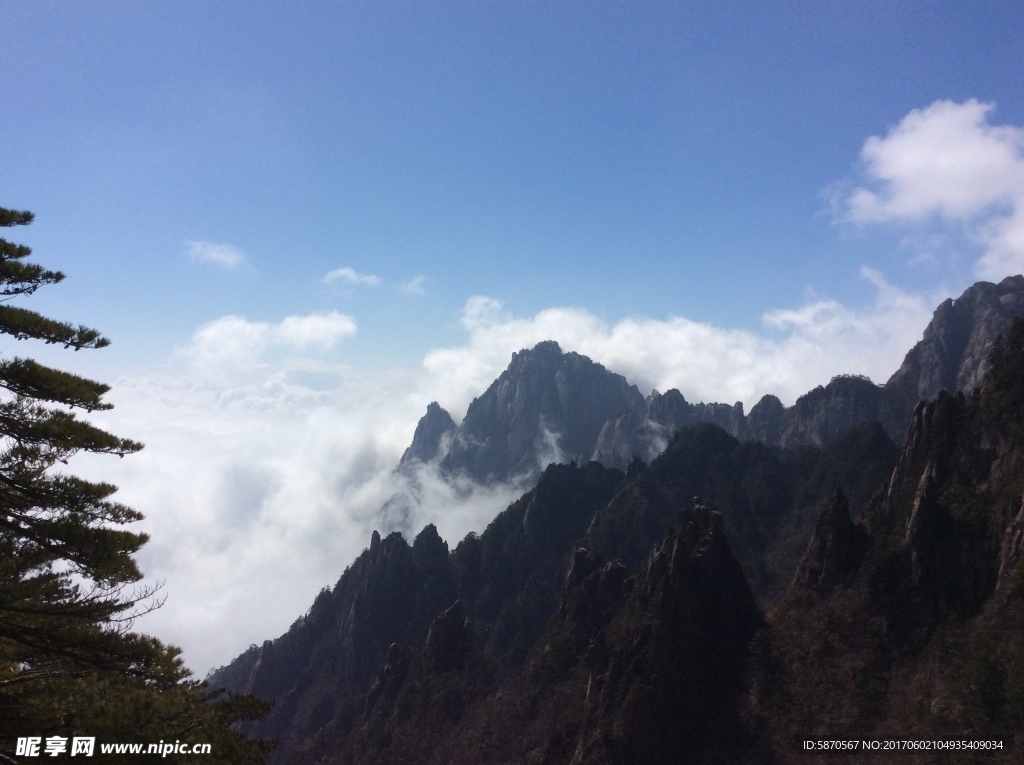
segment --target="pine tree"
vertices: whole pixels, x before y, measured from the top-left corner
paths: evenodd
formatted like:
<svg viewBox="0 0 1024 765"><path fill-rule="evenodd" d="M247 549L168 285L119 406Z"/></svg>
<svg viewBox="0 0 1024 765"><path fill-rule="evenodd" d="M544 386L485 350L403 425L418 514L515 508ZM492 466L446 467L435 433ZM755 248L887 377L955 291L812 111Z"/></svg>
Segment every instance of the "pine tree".
<svg viewBox="0 0 1024 765"><path fill-rule="evenodd" d="M74 455L83 452L127 456L143 448L139 443L112 435L82 420L79 414L112 408L102 400L110 386L39 364L28 358L0 356L0 763L13 751L16 736L105 735L112 741L137 741L148 732L154 742L192 736L201 743L216 743L212 762L261 761L260 750L229 729L233 718L258 716L266 706L254 699L237 699L225 704L209 704L212 693L189 675L176 649L132 630L135 617L159 605L154 588L135 586L142 576L133 556L147 540L147 535L127 530L127 525L142 519L141 513L111 499L116 486L84 480L62 471ZM9 302L63 280L65 275L25 261L32 250L0 238L0 334L16 340L37 340L75 350L104 348L110 342L93 329L53 320ZM34 214L0 208L0 227L31 224Z"/></svg>

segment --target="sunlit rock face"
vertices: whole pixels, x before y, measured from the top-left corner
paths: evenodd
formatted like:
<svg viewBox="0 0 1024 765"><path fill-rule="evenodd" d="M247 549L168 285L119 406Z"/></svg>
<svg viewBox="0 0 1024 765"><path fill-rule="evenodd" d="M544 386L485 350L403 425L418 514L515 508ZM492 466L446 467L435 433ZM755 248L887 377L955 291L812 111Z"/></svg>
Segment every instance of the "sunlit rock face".
<svg viewBox="0 0 1024 765"><path fill-rule="evenodd" d="M956 299L948 299L939 305L921 340L907 355L903 363L885 385L885 404L881 419L893 437L902 436L907 426L909 415L918 401L933 399L941 389L950 393L963 392L969 395L981 384L988 367L988 358L996 338L1007 331L1013 318L1024 313L1024 276L1016 275L1005 279L998 284L979 282L969 288Z"/></svg>

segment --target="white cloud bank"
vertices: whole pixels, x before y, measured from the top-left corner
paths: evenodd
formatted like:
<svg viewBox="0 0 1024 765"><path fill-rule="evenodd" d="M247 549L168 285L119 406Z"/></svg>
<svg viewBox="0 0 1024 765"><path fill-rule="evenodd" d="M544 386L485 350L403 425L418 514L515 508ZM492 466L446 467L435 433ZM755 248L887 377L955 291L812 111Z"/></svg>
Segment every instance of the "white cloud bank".
<svg viewBox="0 0 1024 765"><path fill-rule="evenodd" d="M853 189L840 204L840 219L862 225L891 222L918 225L953 224L967 227L969 237L982 251L974 270L979 278L993 280L1024 272L1024 128L989 124L996 105L970 100L965 102L937 101L927 108L913 110L883 137L869 137L860 153L867 184Z"/></svg>
<svg viewBox="0 0 1024 765"><path fill-rule="evenodd" d="M322 280L325 284L342 283L348 286L366 286L370 287L379 285L381 281L380 277L370 274L362 274L349 267L342 267L329 272L324 276Z"/></svg>
<svg viewBox="0 0 1024 765"><path fill-rule="evenodd" d="M877 382L885 382L921 335L942 292L928 297L906 293L888 284L878 272L864 268L861 275L877 289L874 304L863 310L854 310L828 299L817 299L797 309L772 311L763 316L764 333L725 329L679 317L665 319L625 318L610 326L583 308L551 308L524 319L508 315L499 301L480 296L469 299L460 320L469 337L465 346L431 350L425 358L426 390L456 416L507 366L511 353L548 339L557 340L565 351L576 351L625 376L646 392L678 388L689 401L745 402L747 409L768 392L791 404L797 396L841 373L866 374Z"/></svg>
<svg viewBox="0 0 1024 765"><path fill-rule="evenodd" d="M237 268L246 262L245 253L228 243L217 243L199 240L186 240L188 256L195 262L212 264L229 270Z"/></svg>

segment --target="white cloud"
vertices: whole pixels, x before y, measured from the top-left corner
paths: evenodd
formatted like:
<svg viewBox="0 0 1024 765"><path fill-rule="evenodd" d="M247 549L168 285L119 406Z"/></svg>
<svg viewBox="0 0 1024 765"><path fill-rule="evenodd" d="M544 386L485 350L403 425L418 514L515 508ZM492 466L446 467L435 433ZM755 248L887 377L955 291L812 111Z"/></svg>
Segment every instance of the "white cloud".
<svg viewBox="0 0 1024 765"><path fill-rule="evenodd" d="M323 348L332 348L341 340L356 334L357 329L354 321L351 317L332 311L302 316L287 316L274 331L274 339L278 342L300 348L316 347Z"/></svg>
<svg viewBox="0 0 1024 765"><path fill-rule="evenodd" d="M423 275L418 275L408 282L400 285L399 289L403 292L414 295L422 295L425 293L424 286L427 278Z"/></svg>
<svg viewBox="0 0 1024 765"><path fill-rule="evenodd" d="M479 296L469 299L463 309L462 324L468 334L468 343L458 347L433 349L425 357L425 397L436 399L456 417L506 367L511 353L546 339L556 339L565 351L576 351L625 376L646 394L651 389L678 388L689 401L744 402L748 408L768 392L788 402L839 373L860 373L882 383L897 369L904 355L920 337L936 303L946 295L914 296L889 285L878 272L864 268L861 276L876 288L875 303L865 310L850 309L833 300L818 299L796 309L771 311L764 316L765 333L725 329L679 317L665 319L627 318L610 325L580 308L552 308L523 319L507 314L498 300Z"/></svg>
<svg viewBox="0 0 1024 765"><path fill-rule="evenodd" d="M246 258L243 252L230 244L196 240L187 240L188 255L194 261L202 263L210 263L228 269L237 268L246 262Z"/></svg>
<svg viewBox="0 0 1024 765"><path fill-rule="evenodd" d="M1011 274L1024 272L1024 127L990 125L989 119L996 106L971 99L961 104L950 101L937 101L926 108L912 111L883 137L868 137L860 154L867 183L852 190L840 204L840 219L859 224L890 222L928 226L947 225L968 226L969 237L981 253L975 269L978 277L997 280Z"/></svg>
<svg viewBox="0 0 1024 765"><path fill-rule="evenodd" d="M327 284L331 284L337 282L341 282L349 286L378 286L381 282L381 278L375 275L361 274L348 267L343 267L329 272L323 277L322 281Z"/></svg>
<svg viewBox="0 0 1024 765"><path fill-rule="evenodd" d="M193 372L205 378L221 380L245 376L274 363L280 364L288 359L287 367L296 368L301 366L301 351L332 349L341 341L356 334L357 328L354 318L334 311L330 311L301 316L290 316L277 323L251 321L235 315L224 316L199 328L195 333L188 346L177 350L178 357L185 360Z"/></svg>
<svg viewBox="0 0 1024 765"><path fill-rule="evenodd" d="M121 461L86 454L76 459L74 473L121 486L117 498L146 514L139 528L152 536L138 557L149 582L165 580L166 606L141 620L136 627L184 648L187 663L200 673L230 660L250 643L276 637L307 609L322 586L332 585L370 539L370 532L400 530L410 536L432 521L446 538L456 542L471 530L480 530L521 491L521 487L452 486L440 480L431 466L421 466L413 479L397 477L393 471L429 401L417 395L419 370L357 371L336 359L331 347L356 331L352 318L331 312L260 323L229 315L198 328L188 344L175 350L173 366L152 374L115 381L110 399L117 408L94 416L95 424L147 444L145 451ZM410 493L400 512L381 514L382 506L397 493Z"/></svg>

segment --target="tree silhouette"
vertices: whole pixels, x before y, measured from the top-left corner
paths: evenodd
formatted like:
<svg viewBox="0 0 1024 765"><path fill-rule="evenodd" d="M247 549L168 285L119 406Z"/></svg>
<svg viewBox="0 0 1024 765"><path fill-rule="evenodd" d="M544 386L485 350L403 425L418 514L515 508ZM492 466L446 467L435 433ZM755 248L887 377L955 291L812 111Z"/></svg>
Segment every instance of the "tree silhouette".
<svg viewBox="0 0 1024 765"><path fill-rule="evenodd" d="M149 537L125 528L144 516L111 498L117 487L76 478L62 469L80 452L125 456L139 451L143 444L113 435L80 419L80 413L112 408L102 400L109 386L17 356L0 358L0 763L13 751L16 737L58 735L110 736L110 741L171 740L191 734L206 743L216 742L213 761L238 762L260 761L260 749L228 729L234 718L258 716L266 707L254 699L237 699L225 704L207 704L212 695L204 684L192 680L176 649L132 630L135 617L160 605L155 587L137 587L142 575L133 557ZM17 341L37 340L75 350L104 348L110 342L93 329L51 319L10 303L63 280L65 275L25 261L32 250L0 238L0 334ZM31 224L33 213L0 208L0 227Z"/></svg>

